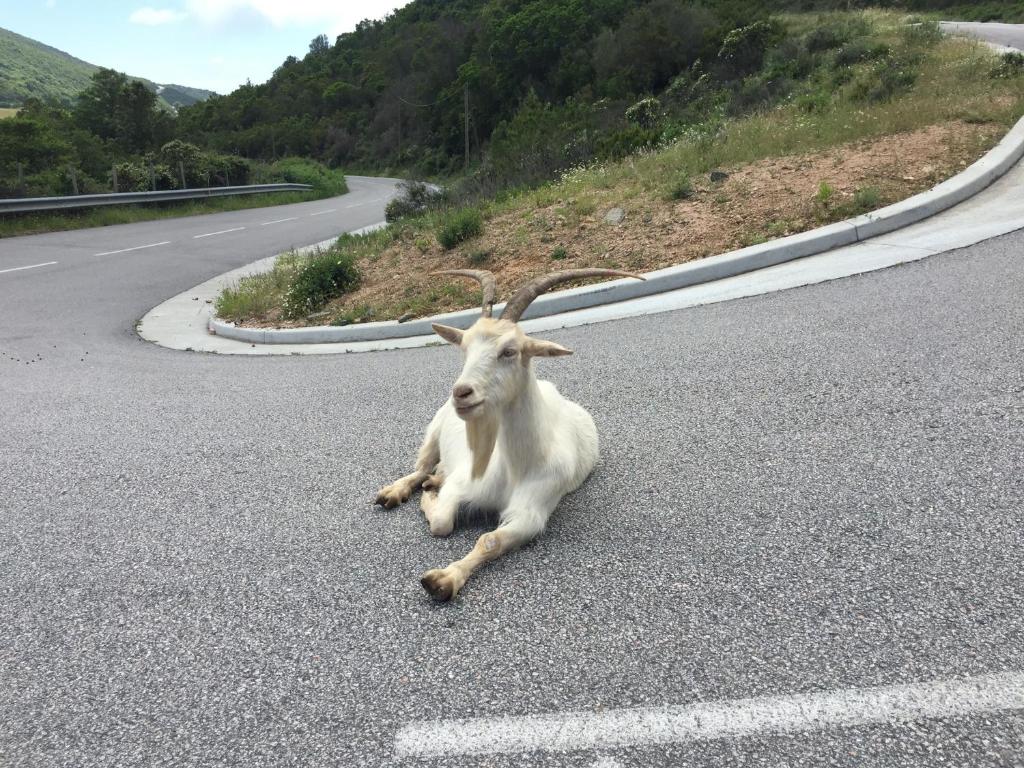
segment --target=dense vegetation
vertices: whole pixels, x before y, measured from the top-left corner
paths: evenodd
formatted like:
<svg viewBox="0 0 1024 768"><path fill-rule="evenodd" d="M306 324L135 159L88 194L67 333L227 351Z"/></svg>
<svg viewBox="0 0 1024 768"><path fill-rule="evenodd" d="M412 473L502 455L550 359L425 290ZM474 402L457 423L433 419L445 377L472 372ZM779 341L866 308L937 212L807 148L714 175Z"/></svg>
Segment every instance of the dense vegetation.
<svg viewBox="0 0 1024 768"><path fill-rule="evenodd" d="M19 107L31 98L50 104L68 107L73 105L79 93L89 86L90 79L100 68L64 52L0 27L0 107ZM158 95L158 103L170 112L178 107L191 105L212 95L210 91L177 85L160 85L141 78L134 78Z"/></svg>
<svg viewBox="0 0 1024 768"><path fill-rule="evenodd" d="M88 87L80 93L71 110L29 99L16 116L0 121L0 196L40 196L113 191L133 191L235 185L273 181L285 181L312 184L320 195L335 194L345 190L343 176L310 159L284 158L271 162L254 162L234 155L210 152L175 138L175 116L158 106L155 94L139 82L112 70L100 69L90 79Z"/></svg>
<svg viewBox="0 0 1024 768"><path fill-rule="evenodd" d="M325 37L314 40L305 58L288 58L265 85L251 85L181 111L180 135L198 144L251 157L269 158L285 153L315 157L329 164L443 175L461 170L464 159L463 94L468 89L470 105L470 144L474 168L484 166L485 185L530 183L566 165L620 156L680 132L710 108L738 114L784 96L789 83L801 76L802 61L780 59L773 71L759 74L764 54L778 42L779 26L768 23L769 14L787 10L846 10L870 5L857 0L527 0L417 0L384 20L364 22L331 44ZM878 1L869 4L919 11L986 7L989 13L1012 13L1018 2L961 3L944 0Z"/></svg>

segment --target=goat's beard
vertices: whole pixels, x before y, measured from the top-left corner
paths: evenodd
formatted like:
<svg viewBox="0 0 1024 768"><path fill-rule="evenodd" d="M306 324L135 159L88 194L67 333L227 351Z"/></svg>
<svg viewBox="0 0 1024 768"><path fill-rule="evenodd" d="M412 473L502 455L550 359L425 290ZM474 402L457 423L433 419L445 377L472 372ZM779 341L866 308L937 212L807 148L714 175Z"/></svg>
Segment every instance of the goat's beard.
<svg viewBox="0 0 1024 768"><path fill-rule="evenodd" d="M465 421L467 440L472 456L472 465L471 478L475 480L483 476L488 465L495 446L499 427L499 421L496 414L489 412L484 412L474 418Z"/></svg>

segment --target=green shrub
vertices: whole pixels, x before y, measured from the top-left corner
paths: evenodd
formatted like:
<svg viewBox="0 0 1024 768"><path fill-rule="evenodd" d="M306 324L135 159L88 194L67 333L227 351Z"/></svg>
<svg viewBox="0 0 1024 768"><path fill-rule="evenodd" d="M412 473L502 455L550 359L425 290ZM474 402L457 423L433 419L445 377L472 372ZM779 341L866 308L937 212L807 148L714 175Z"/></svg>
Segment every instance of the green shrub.
<svg viewBox="0 0 1024 768"><path fill-rule="evenodd" d="M360 278L353 253L341 252L337 246L329 250L312 256L298 269L285 295L282 306L285 317L292 319L301 318L320 309L330 300L353 289L358 285Z"/></svg>
<svg viewBox="0 0 1024 768"><path fill-rule="evenodd" d="M845 45L836 53L834 63L836 68L848 67L861 62L885 58L890 55L890 49L887 45L880 43L870 45L864 41L856 40Z"/></svg>
<svg viewBox="0 0 1024 768"><path fill-rule="evenodd" d="M718 59L726 77L739 78L756 71L761 65L767 52L785 37L785 29L779 21L772 19L767 21L759 21L747 26L734 29L726 34L718 53Z"/></svg>
<svg viewBox="0 0 1024 768"><path fill-rule="evenodd" d="M694 193L694 189L692 181L688 173L682 172L673 180L668 189L667 195L668 199L675 201L689 199L693 197Z"/></svg>
<svg viewBox="0 0 1024 768"><path fill-rule="evenodd" d="M492 255L490 251L484 250L478 250L469 254L467 259L471 267L480 267L489 262Z"/></svg>
<svg viewBox="0 0 1024 768"><path fill-rule="evenodd" d="M625 117L627 121L644 129L654 129L660 121L661 117L661 105L658 99L650 97L640 100L634 104L625 111Z"/></svg>
<svg viewBox="0 0 1024 768"><path fill-rule="evenodd" d="M917 79L917 72L907 63L890 58L879 62L868 71L861 74L852 84L850 95L856 101L871 103L879 103L889 101L912 88Z"/></svg>
<svg viewBox="0 0 1024 768"><path fill-rule="evenodd" d="M999 62L991 71L991 77L996 79L1017 77L1024 73L1024 54L1011 52L1001 56Z"/></svg>
<svg viewBox="0 0 1024 768"><path fill-rule="evenodd" d="M558 246L551 252L551 259L556 260L564 260L567 258L568 254L566 250L563 246Z"/></svg>
<svg viewBox="0 0 1024 768"><path fill-rule="evenodd" d="M834 195L834 188L826 182L820 182L819 188L816 194L816 201L823 206L828 206Z"/></svg>
<svg viewBox="0 0 1024 768"><path fill-rule="evenodd" d="M438 241L445 250L450 250L462 243L481 234L483 230L483 219L479 210L475 208L462 208L448 214L443 220L436 233Z"/></svg>
<svg viewBox="0 0 1024 768"><path fill-rule="evenodd" d="M864 187L856 190L854 196L853 204L856 213L866 213L876 209L881 205L881 194L877 188L873 187Z"/></svg>
<svg viewBox="0 0 1024 768"><path fill-rule="evenodd" d="M274 162L261 170L259 183L272 183L277 182L307 184L313 186L315 191L323 195L339 195L348 191L344 175L339 171L330 169L321 163L306 158L288 157Z"/></svg>
<svg viewBox="0 0 1024 768"><path fill-rule="evenodd" d="M422 214L429 208L439 205L445 198L444 192L419 181L404 181L401 185L401 193L386 204L385 217L388 222Z"/></svg>

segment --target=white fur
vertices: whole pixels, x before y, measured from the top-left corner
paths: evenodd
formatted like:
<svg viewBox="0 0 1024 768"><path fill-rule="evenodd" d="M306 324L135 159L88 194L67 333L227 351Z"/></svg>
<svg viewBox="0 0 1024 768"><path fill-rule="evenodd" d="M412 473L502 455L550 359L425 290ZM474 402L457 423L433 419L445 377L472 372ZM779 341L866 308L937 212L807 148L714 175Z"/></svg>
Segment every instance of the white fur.
<svg viewBox="0 0 1024 768"><path fill-rule="evenodd" d="M438 496L437 510L429 520L432 532L443 536L451 531L460 505L479 510L499 513L501 528L513 530L525 542L543 531L549 517L563 496L579 487L593 469L598 457L598 438L593 419L582 407L564 398L550 382L537 380L530 369L520 395L505 408L500 419L496 444L483 478L471 479L472 454L468 446L465 423L456 413L451 399L442 406L428 428L427 440L436 439L441 456L437 471L446 478Z"/></svg>
<svg viewBox="0 0 1024 768"><path fill-rule="evenodd" d="M447 600L456 594L475 569L532 539L542 531L561 498L581 485L598 460L598 435L592 418L582 407L562 397L553 384L535 379L532 358L571 354L565 347L526 336L516 323L483 317L468 332L436 325L437 333L463 350L466 362L449 400L438 410L427 430L414 473L381 490L377 503L390 507L405 501L418 485L440 478L440 493L424 493L422 504L432 534L442 536L452 532L460 507L498 513L499 525L493 532L482 535L472 553L445 568L428 571L420 581L435 597Z"/></svg>

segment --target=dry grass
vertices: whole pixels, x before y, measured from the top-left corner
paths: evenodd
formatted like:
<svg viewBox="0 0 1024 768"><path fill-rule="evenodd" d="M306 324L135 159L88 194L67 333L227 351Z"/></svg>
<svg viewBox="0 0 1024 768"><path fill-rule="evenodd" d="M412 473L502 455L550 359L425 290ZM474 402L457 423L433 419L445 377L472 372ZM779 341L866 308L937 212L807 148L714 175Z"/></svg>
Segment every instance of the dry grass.
<svg viewBox="0 0 1024 768"><path fill-rule="evenodd" d="M18 108L0 108L0 119L3 119L15 116L19 110Z"/></svg>

